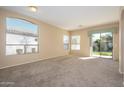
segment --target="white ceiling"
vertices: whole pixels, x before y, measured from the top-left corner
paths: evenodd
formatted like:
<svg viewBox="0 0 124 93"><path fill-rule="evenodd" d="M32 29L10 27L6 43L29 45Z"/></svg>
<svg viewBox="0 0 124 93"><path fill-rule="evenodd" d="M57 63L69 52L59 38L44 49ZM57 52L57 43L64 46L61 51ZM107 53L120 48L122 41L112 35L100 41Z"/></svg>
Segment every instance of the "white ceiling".
<svg viewBox="0 0 124 93"><path fill-rule="evenodd" d="M29 7L23 6L4 6L0 8L5 8L5 9L17 12L37 19L61 28L63 29L70 30L78 29L87 27L102 24L117 21L119 20L119 11L120 7L118 6L38 6L38 11L34 13L29 10ZM82 25L82 27L79 27L79 25Z"/></svg>

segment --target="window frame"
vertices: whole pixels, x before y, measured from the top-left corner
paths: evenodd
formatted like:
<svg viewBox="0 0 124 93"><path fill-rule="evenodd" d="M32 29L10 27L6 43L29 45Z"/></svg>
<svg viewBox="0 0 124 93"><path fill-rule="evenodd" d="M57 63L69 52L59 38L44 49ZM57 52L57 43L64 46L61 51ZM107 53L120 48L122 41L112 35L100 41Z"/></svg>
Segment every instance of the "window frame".
<svg viewBox="0 0 124 93"><path fill-rule="evenodd" d="M79 43L74 43L74 42L72 42L73 40L72 39L74 36L79 36L79 38L80 38L80 35L73 35L71 36L71 50L78 51L80 50L80 40ZM72 49L72 45L79 45L79 49ZM81 40L81 39L80 39Z"/></svg>
<svg viewBox="0 0 124 93"><path fill-rule="evenodd" d="M39 52L39 25L36 23L30 21L24 18L16 17L6 16L5 19L5 55L8 56L22 55L33 54L38 54ZM25 21L34 25L37 25L37 40L38 44L7 44L7 18L13 19L17 19L20 20ZM24 49L24 53L20 54L7 54L7 50L6 47L9 46L19 46L19 45L24 47L25 48L25 46L37 46L37 51L33 53L34 52L27 53L25 49ZM13 33L12 35L14 35ZM17 33L17 35L18 35L18 34ZM21 35L20 34L20 36L21 36ZM22 36L23 36L23 35L22 34ZM30 36L29 35L29 37L30 37Z"/></svg>

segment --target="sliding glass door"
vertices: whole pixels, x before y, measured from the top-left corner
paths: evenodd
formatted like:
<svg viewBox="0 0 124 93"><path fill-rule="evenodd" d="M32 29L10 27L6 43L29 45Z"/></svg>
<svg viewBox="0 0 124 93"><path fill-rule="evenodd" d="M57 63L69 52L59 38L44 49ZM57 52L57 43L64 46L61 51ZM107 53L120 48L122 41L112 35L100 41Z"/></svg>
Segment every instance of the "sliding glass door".
<svg viewBox="0 0 124 93"><path fill-rule="evenodd" d="M92 34L92 40L91 38L92 42L92 56L97 56L109 58L112 58L113 44L113 39L112 32L103 32L101 33L96 33Z"/></svg>

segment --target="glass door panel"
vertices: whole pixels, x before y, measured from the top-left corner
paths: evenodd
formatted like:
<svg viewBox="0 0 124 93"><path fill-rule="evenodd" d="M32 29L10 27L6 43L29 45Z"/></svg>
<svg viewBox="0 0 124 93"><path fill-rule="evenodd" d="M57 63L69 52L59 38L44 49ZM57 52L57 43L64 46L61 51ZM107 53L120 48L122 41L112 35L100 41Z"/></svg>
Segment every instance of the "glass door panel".
<svg viewBox="0 0 124 93"><path fill-rule="evenodd" d="M100 48L100 54L103 58L104 57L112 58L113 44L113 39L112 32L104 32L106 33L101 33L101 37Z"/></svg>
<svg viewBox="0 0 124 93"><path fill-rule="evenodd" d="M94 33L96 34L92 34L92 55L95 56L100 56L100 33Z"/></svg>
<svg viewBox="0 0 124 93"><path fill-rule="evenodd" d="M92 56L98 56L108 58L112 58L113 44L113 37L112 32L103 32L101 33L96 33L92 34L92 40L91 38L92 42Z"/></svg>

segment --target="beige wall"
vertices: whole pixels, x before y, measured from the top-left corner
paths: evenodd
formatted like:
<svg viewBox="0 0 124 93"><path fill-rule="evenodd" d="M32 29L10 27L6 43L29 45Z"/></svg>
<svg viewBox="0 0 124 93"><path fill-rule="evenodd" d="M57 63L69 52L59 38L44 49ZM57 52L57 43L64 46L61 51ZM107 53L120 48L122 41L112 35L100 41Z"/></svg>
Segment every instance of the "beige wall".
<svg viewBox="0 0 124 93"><path fill-rule="evenodd" d="M117 61L119 61L119 29L118 27L118 32L113 34L113 47L114 45L113 50L113 59Z"/></svg>
<svg viewBox="0 0 124 93"><path fill-rule="evenodd" d="M80 50L71 50L70 54L74 55L85 56L90 56L90 52L89 48L90 50L89 41L90 41L88 35L87 31L85 31L79 30L81 31L76 31L70 32L70 36L77 35L81 36L80 37Z"/></svg>
<svg viewBox="0 0 124 93"><path fill-rule="evenodd" d="M120 15L120 29L119 33L120 31L119 36L119 40L120 44L119 42L120 48L119 46L120 51L119 49L120 52L119 55L120 53L119 60L120 61L119 64L120 62L119 67L119 71L124 74L124 7L122 7ZM123 78L123 80L124 80L124 79Z"/></svg>
<svg viewBox="0 0 124 93"><path fill-rule="evenodd" d="M6 10L0 9L0 68L6 67L9 66L17 65L22 64L29 62L32 62L36 60L50 58L60 56L68 55L68 51L65 51L63 47L63 35L68 35L70 34L66 31L56 27L50 25L34 19L28 17L23 15L21 15L17 13L11 12ZM6 17L13 17L25 19L34 23L38 25L39 27L39 53L35 54L18 55L8 56L5 55L5 42L6 40L5 35L6 37L5 33L6 25L5 21Z"/></svg>
<svg viewBox="0 0 124 93"><path fill-rule="evenodd" d="M88 32L92 30L105 29L103 28L117 27L118 29L120 28L118 28L119 24L118 22L113 22L115 23L111 23L97 26L91 27L85 29L79 30L77 30L70 32L71 37L73 35L80 35L81 40L80 41L80 50L71 50L70 54L75 55L86 56L90 56L90 49L91 51L90 46L90 39L88 35ZM114 44L113 51L113 58L114 60L118 60L119 58L119 30L117 32L113 34L114 41L113 44Z"/></svg>

